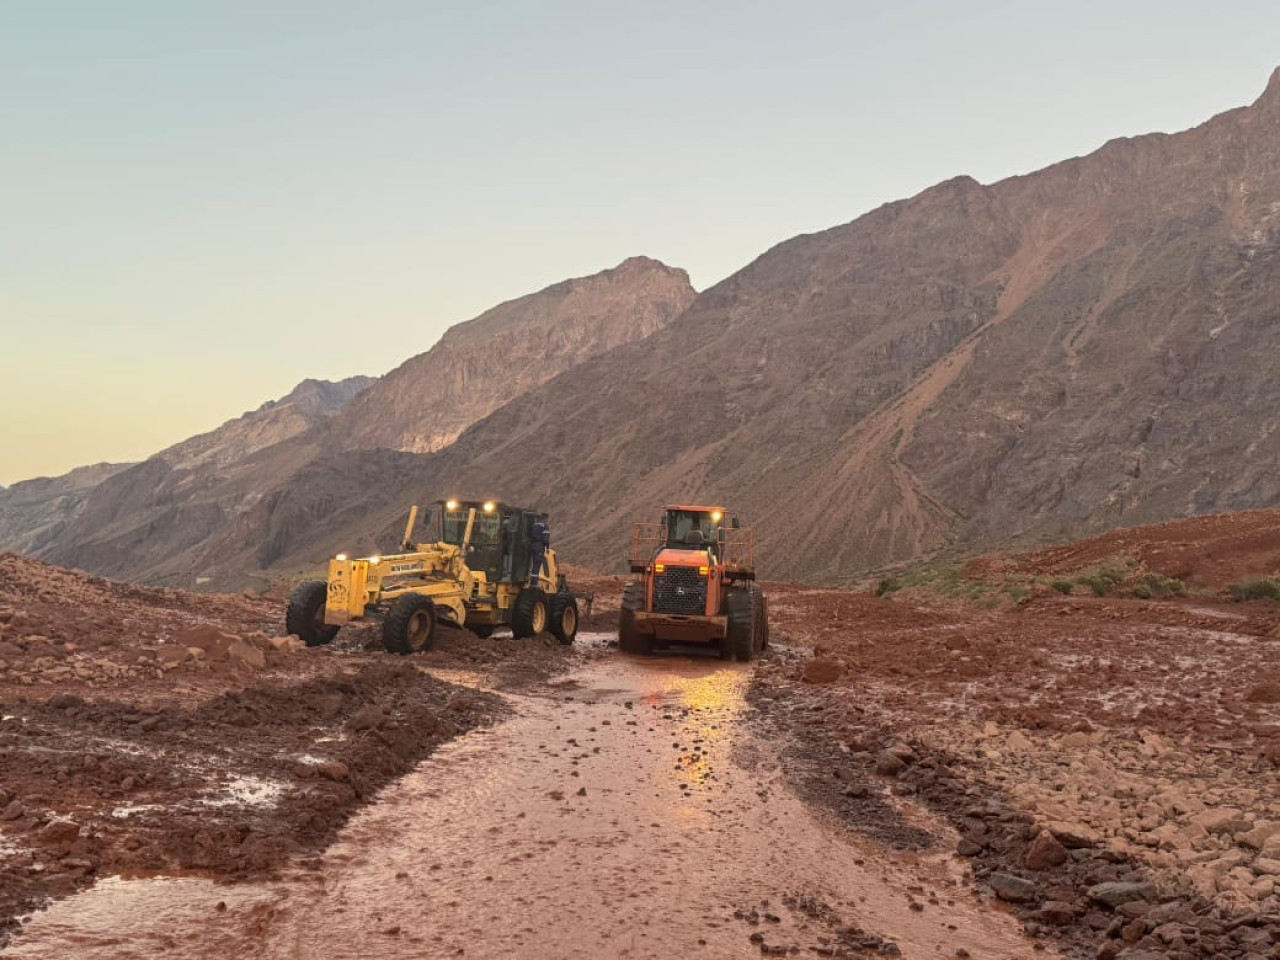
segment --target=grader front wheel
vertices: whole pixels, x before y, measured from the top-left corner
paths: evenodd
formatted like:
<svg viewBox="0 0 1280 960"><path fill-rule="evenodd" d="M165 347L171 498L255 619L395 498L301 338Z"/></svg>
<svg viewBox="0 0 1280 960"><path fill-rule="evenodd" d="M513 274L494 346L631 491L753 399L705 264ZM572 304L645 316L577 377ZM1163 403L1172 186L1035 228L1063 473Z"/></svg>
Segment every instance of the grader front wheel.
<svg viewBox="0 0 1280 960"><path fill-rule="evenodd" d="M436 628L436 613L431 598L415 594L405 594L394 602L383 623L383 646L389 652L404 654L420 652L428 649L434 644Z"/></svg>
<svg viewBox="0 0 1280 960"><path fill-rule="evenodd" d="M286 613L286 632L298 636L308 647L329 644L340 630L338 626L325 625L324 617L327 594L327 583L323 580L311 580L300 583L290 596Z"/></svg>

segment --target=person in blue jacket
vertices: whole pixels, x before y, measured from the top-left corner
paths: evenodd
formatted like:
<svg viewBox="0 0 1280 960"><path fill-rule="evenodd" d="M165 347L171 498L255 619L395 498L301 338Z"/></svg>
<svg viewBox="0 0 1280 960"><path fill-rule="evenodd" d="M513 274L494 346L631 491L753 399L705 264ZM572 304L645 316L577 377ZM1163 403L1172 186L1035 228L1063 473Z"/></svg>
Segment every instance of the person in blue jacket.
<svg viewBox="0 0 1280 960"><path fill-rule="evenodd" d="M531 585L536 585L542 572L545 561L545 552L550 546L550 532L549 523L546 518L540 518L533 525L531 535L531 564L530 581Z"/></svg>

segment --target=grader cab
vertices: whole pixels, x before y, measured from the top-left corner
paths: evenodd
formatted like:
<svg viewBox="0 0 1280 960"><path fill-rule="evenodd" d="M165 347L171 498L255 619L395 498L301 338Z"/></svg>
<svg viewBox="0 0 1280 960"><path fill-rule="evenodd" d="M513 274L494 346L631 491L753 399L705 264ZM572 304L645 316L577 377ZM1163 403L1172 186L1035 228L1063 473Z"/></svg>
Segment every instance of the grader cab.
<svg viewBox="0 0 1280 960"><path fill-rule="evenodd" d="M672 643L716 645L722 659L750 660L768 645L767 601L755 580L753 533L740 527L736 518L728 519L722 506L668 506L660 524L634 524L629 565L638 578L625 586L621 603L619 645L623 652L643 654L669 647Z"/></svg>
<svg viewBox="0 0 1280 960"><path fill-rule="evenodd" d="M506 625L518 639L549 631L563 644L571 644L577 635L580 599L590 602L590 597L571 592L548 541L546 514L493 501L449 500L435 502L426 523L435 525L435 540L413 544L418 507L411 508L400 553L352 559L341 553L330 560L327 579L301 583L290 598L285 627L309 645L328 644L343 625L373 614L381 615L383 645L388 651L405 654L430 649L440 623L469 630L483 638Z"/></svg>

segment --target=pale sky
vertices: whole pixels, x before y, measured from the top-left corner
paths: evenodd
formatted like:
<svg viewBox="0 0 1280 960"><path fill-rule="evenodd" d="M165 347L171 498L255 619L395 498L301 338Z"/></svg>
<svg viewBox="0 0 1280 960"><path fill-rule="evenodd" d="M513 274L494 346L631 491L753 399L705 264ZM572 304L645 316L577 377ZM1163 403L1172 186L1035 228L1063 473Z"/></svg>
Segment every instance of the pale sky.
<svg viewBox="0 0 1280 960"><path fill-rule="evenodd" d="M959 173L988 182L1090 151L1114 136L1182 129L1258 97L1280 59L1280 3L1248 0L1210 7L1202 2L774 2L529 3L115 0L0 0L0 405L0 484L103 460L135 460L285 393L302 378L381 373L430 346L446 328L500 301L643 254L686 268L702 290L788 237L834 225Z"/></svg>

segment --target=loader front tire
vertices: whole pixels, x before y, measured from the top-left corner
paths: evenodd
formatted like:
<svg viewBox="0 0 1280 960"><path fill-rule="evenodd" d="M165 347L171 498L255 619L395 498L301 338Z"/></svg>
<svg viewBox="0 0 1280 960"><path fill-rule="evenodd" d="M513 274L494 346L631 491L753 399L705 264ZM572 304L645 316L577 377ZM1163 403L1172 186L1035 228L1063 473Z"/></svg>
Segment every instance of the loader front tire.
<svg viewBox="0 0 1280 960"><path fill-rule="evenodd" d="M286 632L297 636L309 647L330 644L340 627L326 625L324 621L325 606L327 598L327 583L323 580L310 580L299 584L290 596L286 612Z"/></svg>
<svg viewBox="0 0 1280 960"><path fill-rule="evenodd" d="M726 642L722 649L722 654L727 649L740 662L749 662L757 651L761 625L760 590L753 584L746 588L736 587L729 589L726 603L728 618Z"/></svg>
<svg viewBox="0 0 1280 960"><path fill-rule="evenodd" d="M417 594L405 594L395 600L383 622L383 646L389 652L405 655L424 651L431 648L435 641L437 621L434 605L430 598Z"/></svg>
<svg viewBox="0 0 1280 960"><path fill-rule="evenodd" d="M525 587L518 595L512 609L512 628L513 636L518 639L534 637L548 628L548 603L546 595L543 590L537 587Z"/></svg>
<svg viewBox="0 0 1280 960"><path fill-rule="evenodd" d="M549 630L562 645L570 645L574 643L578 629L579 611L576 599L570 593L557 593L550 598L549 609Z"/></svg>
<svg viewBox="0 0 1280 960"><path fill-rule="evenodd" d="M492 636L496 629L496 626L484 624L468 627L476 636L482 639L487 639Z"/></svg>
<svg viewBox="0 0 1280 960"><path fill-rule="evenodd" d="M649 635L640 633L637 626L636 615L643 607L644 599L644 584L638 581L633 581L624 586L620 607L619 632L619 648L622 653L645 655L652 653L652 639Z"/></svg>

